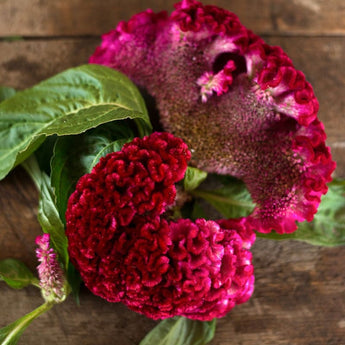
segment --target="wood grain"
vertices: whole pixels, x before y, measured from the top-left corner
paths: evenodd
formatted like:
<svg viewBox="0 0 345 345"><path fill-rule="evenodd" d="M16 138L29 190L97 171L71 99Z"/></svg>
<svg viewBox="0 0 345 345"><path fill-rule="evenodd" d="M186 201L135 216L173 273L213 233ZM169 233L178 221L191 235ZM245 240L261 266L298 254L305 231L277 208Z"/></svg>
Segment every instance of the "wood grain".
<svg viewBox="0 0 345 345"><path fill-rule="evenodd" d="M121 20L128 20L131 16L150 7L155 11L165 10L172 11L175 0L129 0L125 1L113 0L102 1L86 0L29 0L0 0L0 33L2 37L7 36L56 36L99 35L110 30ZM235 1L221 0L210 0L205 2L225 8L237 14L245 26L259 33L303 34L322 35L340 35L345 33L345 2L338 0L294 0L290 1L280 0L240 0Z"/></svg>
<svg viewBox="0 0 345 345"><path fill-rule="evenodd" d="M70 39L37 40L39 41L26 40L10 42L0 42L0 51L7 54L0 54L0 85L4 85L13 87L17 89L23 89L31 86L51 76L68 68L87 63L89 57L99 43L101 39L75 39Z"/></svg>
<svg viewBox="0 0 345 345"><path fill-rule="evenodd" d="M258 239L253 248L256 282L256 289L253 297L248 303L238 306L226 317L219 320L214 345L345 345L345 271L342 266L345 259L345 247L335 248L316 247L292 241L276 242ZM172 9L173 0L128 0L124 2L117 0L100 1L88 0L0 0L0 37L25 36L25 40L13 41L0 40L0 84L22 89L28 87L67 68L85 63L99 41L98 35L111 29L120 20L129 18L134 14L150 6L155 10ZM270 44L282 46L295 63L296 67L304 72L314 88L320 103L319 117L324 122L328 136L328 141L338 165L336 175L345 178L344 92L345 88L345 2L341 0L217 0L210 2L229 9L237 13L243 23L264 37ZM77 307L72 297L34 322L23 335L18 345L48 344L87 345L137 345L142 337L155 325L154 321L130 311L122 305L108 303L82 289L81 306ZM36 219L37 191L23 170L18 168L0 183L0 258L13 257L23 260L30 268L35 269L36 264L34 239L41 231ZM38 290L33 286L16 292L0 282L0 328L38 306L42 301Z"/></svg>

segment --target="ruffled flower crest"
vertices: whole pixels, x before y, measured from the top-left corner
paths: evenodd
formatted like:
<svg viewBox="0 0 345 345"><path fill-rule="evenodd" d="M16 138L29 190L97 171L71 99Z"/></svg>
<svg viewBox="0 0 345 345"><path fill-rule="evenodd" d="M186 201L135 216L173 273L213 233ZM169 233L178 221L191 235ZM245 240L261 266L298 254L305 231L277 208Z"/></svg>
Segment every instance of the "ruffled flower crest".
<svg viewBox="0 0 345 345"><path fill-rule="evenodd" d="M268 233L273 229L280 233L290 233L297 229L296 221L311 220L317 210L321 197L327 190L326 183L330 181L335 165L331 158L330 150L325 144L325 134L323 126L317 118L318 103L311 86L300 71L296 70L291 61L281 48L269 46L260 38L244 27L233 13L214 6L205 6L194 0L185 0L175 5L176 10L169 16L164 12L154 14L150 9L135 16L126 23L120 23L116 29L103 36L103 41L89 61L102 64L119 70L126 74L136 83L147 90L155 99L164 129L182 138L193 153L192 164L209 172L232 175L243 180L246 184L257 207L247 221L259 231Z"/></svg>
<svg viewBox="0 0 345 345"><path fill-rule="evenodd" d="M110 154L100 160L90 173L83 176L79 181L75 191L70 197L66 214L67 227L66 232L69 244L69 253L71 260L79 271L86 285L93 293L113 302L122 302L132 309L155 319L171 317L178 315L200 320L210 320L216 317L222 317L237 304L245 302L252 294L254 287L254 277L249 248L256 238L245 218L221 223L200 219L193 222L187 219L170 221L164 217L164 212L174 201L176 193L175 183L182 179L191 156L186 144L181 140L168 133L154 133L142 139L136 138L130 143L124 145L121 151Z"/></svg>

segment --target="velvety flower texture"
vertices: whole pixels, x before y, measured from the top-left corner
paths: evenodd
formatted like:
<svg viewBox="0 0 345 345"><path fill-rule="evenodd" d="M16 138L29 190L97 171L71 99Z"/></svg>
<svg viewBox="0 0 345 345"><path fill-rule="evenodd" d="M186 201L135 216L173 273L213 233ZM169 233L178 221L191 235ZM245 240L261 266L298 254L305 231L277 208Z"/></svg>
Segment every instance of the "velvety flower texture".
<svg viewBox="0 0 345 345"><path fill-rule="evenodd" d="M174 202L176 191L174 184L183 178L191 155L185 143L181 140L168 133L154 133L142 139L137 138L123 147L121 151L107 155L94 167L91 173L83 176L77 184L75 192L70 197L66 214L68 247L71 260L81 274L83 281L92 292L112 302L122 302L132 309L155 319L170 317L177 315L186 316L193 319L208 320L223 316L237 304L245 302L252 295L254 284L253 268L249 249L256 236L244 219L217 222L200 219L193 222L187 219L171 221L164 217L165 208Z"/></svg>
<svg viewBox="0 0 345 345"><path fill-rule="evenodd" d="M324 145L326 137L322 123L317 119L318 103L311 86L306 80L302 72L296 70L288 56L278 47L269 46L260 38L244 27L233 13L214 6L205 6L194 0L185 0L175 5L176 10L169 17L166 12L154 13L150 10L137 14L127 22L121 22L116 29L103 36L103 42L90 59L91 63L102 64L119 70L128 75L136 83L147 90L155 99L164 129L182 138L193 153L192 164L209 172L232 175L243 180L246 184L256 205L254 212L248 219L258 231L269 232L273 229L280 233L288 233L296 230L296 221L312 220L320 201L321 195L327 192L326 182L330 182L335 163L331 160L330 149Z"/></svg>

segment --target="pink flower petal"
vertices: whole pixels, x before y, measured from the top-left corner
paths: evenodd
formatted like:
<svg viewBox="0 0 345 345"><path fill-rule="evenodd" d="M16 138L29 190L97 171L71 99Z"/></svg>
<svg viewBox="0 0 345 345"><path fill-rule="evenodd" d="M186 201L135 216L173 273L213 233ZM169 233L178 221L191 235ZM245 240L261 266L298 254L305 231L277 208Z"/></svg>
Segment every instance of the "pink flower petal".
<svg viewBox="0 0 345 345"><path fill-rule="evenodd" d="M326 145L324 128L317 118L318 103L311 86L306 80L302 72L295 69L291 61L281 48L269 46L260 38L244 27L233 13L214 6L205 6L194 0L185 0L175 5L176 9L169 18L165 12L155 14L150 10L138 14L103 37L103 42L90 59L91 63L102 64L119 70L126 74L138 85L145 88L155 99L164 129L180 137L186 142L192 153L192 164L209 172L231 175L244 180L257 206L249 219L259 232L269 232L273 229L280 233L288 233L296 230L296 221L311 220L317 210L321 197L327 190L326 183L330 181L335 165L331 158L330 151Z"/></svg>

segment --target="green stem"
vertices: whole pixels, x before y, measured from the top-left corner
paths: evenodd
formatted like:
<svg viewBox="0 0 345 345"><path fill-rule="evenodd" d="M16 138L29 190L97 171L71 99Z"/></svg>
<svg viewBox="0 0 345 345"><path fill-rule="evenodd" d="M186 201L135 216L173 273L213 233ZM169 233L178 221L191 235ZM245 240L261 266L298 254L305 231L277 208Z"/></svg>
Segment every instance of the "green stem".
<svg viewBox="0 0 345 345"><path fill-rule="evenodd" d="M1 345L8 345L15 344L19 337L35 318L36 318L53 307L54 303L45 303L40 306L34 310L6 327L0 331L0 335ZM2 338L3 334L6 337Z"/></svg>
<svg viewBox="0 0 345 345"><path fill-rule="evenodd" d="M32 285L40 289L41 289L40 283L38 279L36 278L31 281L31 285Z"/></svg>
<svg viewBox="0 0 345 345"><path fill-rule="evenodd" d="M245 208L252 209L254 205L250 202L245 202L237 200L236 200L209 192L204 190L193 190L189 192L191 193L190 194L196 197L199 197L206 200L212 200L234 206L244 207Z"/></svg>
<svg viewBox="0 0 345 345"><path fill-rule="evenodd" d="M42 177L41 176L42 174L37 161L36 157L33 155L30 156L30 157L20 164L22 165L22 166L26 171L32 179L34 183L39 191L41 190L41 181Z"/></svg>

